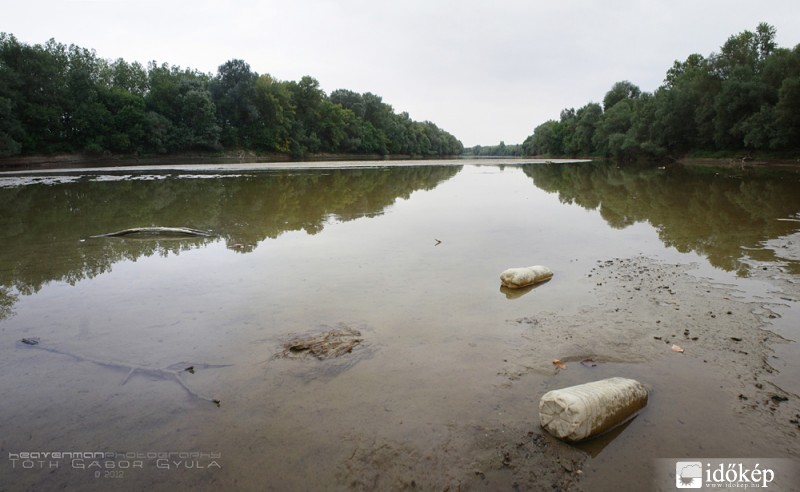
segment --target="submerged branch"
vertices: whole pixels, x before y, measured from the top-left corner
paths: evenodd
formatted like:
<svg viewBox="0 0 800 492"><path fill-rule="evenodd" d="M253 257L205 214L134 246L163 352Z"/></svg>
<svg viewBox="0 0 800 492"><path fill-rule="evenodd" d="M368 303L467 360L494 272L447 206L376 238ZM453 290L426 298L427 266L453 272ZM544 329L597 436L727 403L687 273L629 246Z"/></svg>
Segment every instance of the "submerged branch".
<svg viewBox="0 0 800 492"><path fill-rule="evenodd" d="M178 234L199 237L210 237L213 235L206 231L185 227L143 227L139 228L132 228L119 231L91 236L92 238L111 237L117 237L135 234L146 234L161 235Z"/></svg>
<svg viewBox="0 0 800 492"><path fill-rule="evenodd" d="M20 341L30 347L69 357L81 362L90 362L97 365L127 372L120 384L123 385L136 373L154 378L166 380L174 380L192 396L196 398L214 403L219 408L220 400L201 394L190 388L182 376L185 371L194 374L196 368L221 368L231 366L227 364L219 365L200 363L193 363L181 362L162 368L155 368L127 363L101 359L80 355L53 347L40 344L40 340L36 338L25 338Z"/></svg>

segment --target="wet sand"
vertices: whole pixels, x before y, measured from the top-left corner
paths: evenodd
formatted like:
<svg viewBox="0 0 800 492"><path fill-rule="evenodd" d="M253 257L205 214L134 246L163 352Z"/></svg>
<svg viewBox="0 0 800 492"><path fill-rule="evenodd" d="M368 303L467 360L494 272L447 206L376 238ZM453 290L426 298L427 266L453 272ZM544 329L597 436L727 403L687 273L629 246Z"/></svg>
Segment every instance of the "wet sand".
<svg viewBox="0 0 800 492"><path fill-rule="evenodd" d="M787 279L770 278L782 291L769 300L742 299L744 292L688 274L691 266L666 264L641 257L601 261L587 274L596 284L597 305L581 307L575 315L545 314L516 321L530 326L530 332L504 370L510 391L534 391L528 381L542 380L547 388L562 387L611 376L624 376L640 380L651 389L649 405L623 431L575 446L554 442L552 447L582 451L578 470L563 470L562 483L574 478L571 490L624 490L653 480L652 463L656 458L711 457L800 457L798 414L800 410L799 396L774 384L779 362L774 347L794 343L771 331L782 304L798 303L799 288ZM567 364L566 370L552 369L554 357ZM536 467L519 470L520 478L533 476ZM590 357L598 366L586 368L579 362ZM543 481L530 484L531 490L550 485ZM673 344L685 349L683 353L672 351Z"/></svg>
<svg viewBox="0 0 800 492"><path fill-rule="evenodd" d="M490 396L496 400L497 414L483 425L454 425L426 448L390 439L366 440L356 438L347 443L352 452L337 468L341 487L359 490L550 490L628 490L653 484L655 461L660 458L747 457L800 458L800 398L775 384L774 346L790 342L769 330L779 315L770 302L740 299L742 292L689 275L690 266L666 264L640 257L602 261L586 275L596 281L597 305L580 307L575 314L539 313L533 317L508 320L508 324L525 326L519 345L509 353L498 373L500 380ZM535 411L537 400L545 391L613 376L638 378L650 388L650 402L634 421L604 436L575 445L560 442L540 429ZM797 285L786 282L782 297L798 300ZM566 364L566 370L552 366L554 357ZM685 349L683 353L672 351L673 344ZM597 365L579 363L590 358Z"/></svg>
<svg viewBox="0 0 800 492"><path fill-rule="evenodd" d="M661 458L746 457L799 458L800 398L772 382L776 375L774 346L790 342L770 330L781 309L771 301L744 299L741 291L690 275L691 266L667 264L642 257L601 261L585 274L595 285L596 304L576 307L574 313L539 312L533 316L506 320L507 327L521 328L519 340L497 366L497 380L491 388L469 388L469 395L478 406L492 400L493 411L477 420L474 413L450 408L451 421L443 427L437 424L435 404L416 413L400 404L389 404L378 411L398 414L395 428L377 429L364 422L362 431L347 432L329 463L330 469L321 471L323 489L334 485L323 477L335 476L336 488L358 490L628 490L653 484L655 461ZM650 402L634 421L599 438L572 446L553 438L538 427L537 400L547 390L614 376L633 377L649 387ZM779 298L798 300L798 286L785 281ZM284 482L288 489L309 486L308 478L295 477ZM552 362L556 357L566 364L566 369L557 369ZM673 344L684 348L683 354L672 350ZM589 358L597 365L579 363Z"/></svg>
<svg viewBox="0 0 800 492"><path fill-rule="evenodd" d="M499 347L467 337L474 356L455 372L447 342L440 346L441 360L423 362L409 358L401 346L390 352L374 328L358 326L365 342L343 356L332 360L292 360L265 354L243 355L238 364L183 374L193 390L222 399L221 408L183 393L175 381L134 373L123 388L119 384L126 372L40 350L21 350L18 365L33 360L37 371L53 382L39 388L40 401L25 408L50 408L58 400L61 417L55 421L46 409L27 416L25 421L34 431L24 441L13 435L13 449L63 449L65 443L92 451L102 441L131 449L180 450L197 449L219 453L221 468L157 469L149 462L144 471L132 470L113 485L125 490L213 487L243 490L627 490L653 484L653 466L658 458L740 457L800 458L800 397L775 383L783 363L788 374L797 373L797 365L776 355L776 349L794 344L774 331L782 321L790 329L798 321L781 319L781 308L798 303L800 288L778 270L758 270L775 288L767 299L692 275L692 266L670 264L644 257L603 260L586 268L585 280L591 283L595 302L551 312L544 310L483 329L517 334ZM630 423L594 440L572 445L551 437L539 427L537 400L548 390L615 376L635 378L650 388L649 405ZM109 483L84 470L61 470L57 473L14 469L11 476L16 490L62 487L104 491ZM90 390L75 394L56 372ZM265 344L279 354L285 341ZM374 378L394 374L390 386ZM552 359L560 359L567 368L555 368ZM95 402L87 415L84 401ZM684 348L683 354L672 350L673 344ZM98 401L92 395L110 395Z"/></svg>
<svg viewBox="0 0 800 492"><path fill-rule="evenodd" d="M771 330L780 319L781 307L798 302L800 288L778 272L761 271L779 289L770 300L747 298L747 293L691 275L692 268L639 257L600 261L585 272L597 302L555 312L541 311L487 328L518 334L500 348L469 343L475 355L460 371L453 371L447 347L442 345L442 360L410 365L402 350L391 354L371 327L359 327L365 342L337 360L295 360L276 357L242 358L235 366L203 369L185 377L195 391L222 398L221 408L182 393L176 382L133 375L123 388L118 385L125 372L43 351L23 350L20 357L34 359L39 372L50 375L69 362L69 378L92 390L76 399L58 379L40 389L43 409L61 400L60 411L74 417L54 421L46 411L26 418L34 429L24 449L62 449L64 441L93 450L100 441L137 449L199 449L219 453L221 468L196 469L134 470L114 485L130 491L146 487L158 490L206 487L247 490L627 490L653 483L653 465L658 458L745 457L800 458L800 397L774 383L781 361L774 348L791 343ZM540 429L536 404L545 391L613 376L633 377L650 389L650 403L632 422L606 435L574 446L558 441ZM103 491L109 484L82 469L49 474L38 470L12 470L16 490L63 487ZM87 415L82 401L93 394L110 394ZM374 378L376 374L397 374L390 388ZM433 385L429 371L441 366ZM560 359L567 369L556 368L551 360ZM673 352L672 345L682 346L684 353Z"/></svg>

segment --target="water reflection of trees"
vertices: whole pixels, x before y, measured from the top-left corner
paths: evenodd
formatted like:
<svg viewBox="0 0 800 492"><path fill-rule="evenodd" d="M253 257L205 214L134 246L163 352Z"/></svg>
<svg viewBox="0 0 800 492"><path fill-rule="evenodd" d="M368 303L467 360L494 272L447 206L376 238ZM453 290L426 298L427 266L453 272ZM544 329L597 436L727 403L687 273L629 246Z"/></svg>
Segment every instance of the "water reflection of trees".
<svg viewBox="0 0 800 492"><path fill-rule="evenodd" d="M741 177L718 174L712 171L668 170L632 167L622 168L604 163L581 164L551 164L526 167L524 171L540 189L550 192L557 192L562 203L576 204L587 209L597 209L611 227L623 228L637 222L647 222L654 226L664 244L683 252L694 251L708 258L712 265L730 271L747 272L747 266L742 262L743 256L755 254L749 248L761 248L764 241L784 236L796 230L797 223L776 220L793 216L800 211L800 180L797 175L757 174L753 172ZM765 259L762 251L762 259L776 260L774 254Z"/></svg>
<svg viewBox="0 0 800 492"><path fill-rule="evenodd" d="M379 215L398 198L407 198L413 191L431 189L455 175L461 168L453 166L432 166L313 171L272 171L243 176L203 176L190 179L167 175L153 176L149 179L123 179L107 180L91 175L57 185L30 184L0 189L0 236L3 244L0 253L0 319L11 311L17 294L31 294L53 279L72 283L109 271L114 263L127 259L134 260L143 256L176 254L221 238L229 248L239 252L252 251L260 241L291 231L303 230L314 235L331 219L344 221ZM218 236L214 238L161 239L141 240L112 238L86 239L93 235L134 227L146 226L183 226L211 230Z"/></svg>

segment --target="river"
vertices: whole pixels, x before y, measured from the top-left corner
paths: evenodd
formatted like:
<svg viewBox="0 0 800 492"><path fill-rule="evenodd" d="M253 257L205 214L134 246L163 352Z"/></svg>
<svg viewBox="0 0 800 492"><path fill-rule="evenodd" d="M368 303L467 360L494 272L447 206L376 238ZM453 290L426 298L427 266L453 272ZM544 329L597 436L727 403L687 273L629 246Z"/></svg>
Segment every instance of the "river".
<svg viewBox="0 0 800 492"><path fill-rule="evenodd" d="M799 458L799 428L788 421L798 407L800 304L795 290L800 278L800 175L790 173L618 167L610 163L495 160L197 165L0 173L0 410L1 490L212 489L226 490L437 489L525 489L524 484L593 490L641 482L655 459L694 456ZM746 396L738 386L724 389L735 372L713 345L693 347L686 322L640 338L659 342L651 348L625 348L626 332L615 329L610 299L623 291L602 269L636 277L644 266L682 285L707 288L710 308L697 307L696 318L717 308L741 320L742 333L757 333L747 352L768 362L739 378L757 377L765 398L779 394L788 398L756 413L736 407ZM622 431L598 445L569 446L550 439L544 451L536 404L545 390L615 375L639 378L654 390L646 410ZM358 330L362 342L343 357L327 360L283 358L284 345L294 339L336 329ZM544 264L556 273L550 282L521 292L501 290L498 275L508 267ZM209 232L209 237L93 237L129 227L189 227ZM668 325L686 313L647 313L623 299L615 310L628 313L618 326ZM661 335L681 338L686 354L661 353ZM577 363L591 355L600 365L592 371ZM550 364L554 357L571 362L565 371ZM530 458L535 452L554 455L552 463ZM733 425L749 444L730 438ZM674 297L687 306L699 296ZM752 313L764 326L747 326ZM515 454L525 448L531 466ZM711 394L726 401L701 401Z"/></svg>

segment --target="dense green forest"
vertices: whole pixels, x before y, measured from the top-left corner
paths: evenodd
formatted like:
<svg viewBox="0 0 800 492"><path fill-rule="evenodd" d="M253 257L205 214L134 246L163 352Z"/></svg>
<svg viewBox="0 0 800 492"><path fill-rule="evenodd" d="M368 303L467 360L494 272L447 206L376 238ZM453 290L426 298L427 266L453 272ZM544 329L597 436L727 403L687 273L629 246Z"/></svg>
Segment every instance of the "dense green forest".
<svg viewBox="0 0 800 492"><path fill-rule="evenodd" d="M645 92L629 81L616 82L600 103L591 102L578 109L563 109L559 121L551 120L539 125L523 144L524 155L579 156L600 156L623 160L678 158L691 153L710 156L737 153L788 154L800 150L800 44L793 49L779 48L775 41L776 29L762 22L754 32L746 31L730 37L718 52L706 57L694 53L682 62L678 61L667 71L663 85L652 93Z"/></svg>
<svg viewBox="0 0 800 492"><path fill-rule="evenodd" d="M0 33L0 156L61 153L84 153L160 154L191 151L245 150L284 153L299 157L307 153L398 154L421 156L439 156L461 154L464 146L455 137L430 122L414 122L406 112L398 114L377 95L340 89L327 96L313 77L305 76L298 82L277 80L268 74L257 74L244 60L233 59L221 65L215 75L201 73L196 70L152 62L147 67L120 59L113 61L99 58L94 51L73 45L66 46L51 39L43 45L28 45L17 40L12 34Z"/></svg>
<svg viewBox="0 0 800 492"><path fill-rule="evenodd" d="M510 145L506 145L504 141L501 141L498 145L492 146L485 146L477 145L473 147L464 148L464 156L485 157L490 156L517 157L523 155L523 146L518 144Z"/></svg>

